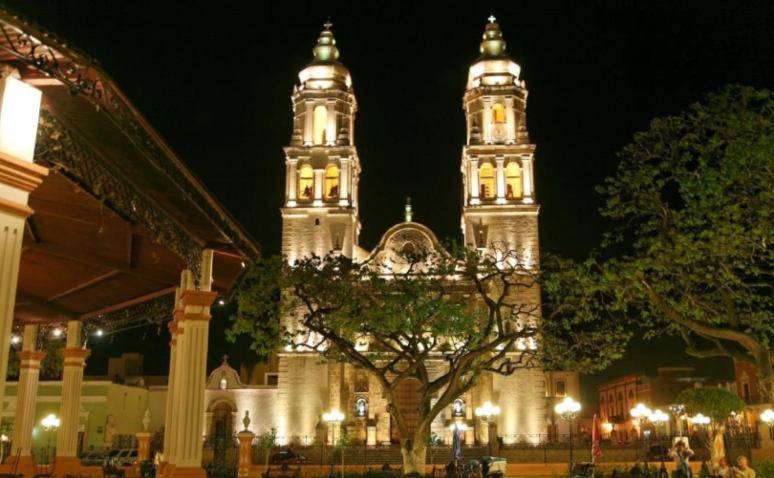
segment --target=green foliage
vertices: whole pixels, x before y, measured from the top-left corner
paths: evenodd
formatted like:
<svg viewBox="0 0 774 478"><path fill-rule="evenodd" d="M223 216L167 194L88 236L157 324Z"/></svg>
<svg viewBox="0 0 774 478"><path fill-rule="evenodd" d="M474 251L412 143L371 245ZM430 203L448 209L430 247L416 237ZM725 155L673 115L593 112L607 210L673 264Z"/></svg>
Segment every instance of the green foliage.
<svg viewBox="0 0 774 478"><path fill-rule="evenodd" d="M60 379L63 368L63 357L60 349L64 346L64 340L45 340L41 345L41 349L46 353L41 363L40 378L51 380ZM18 377L20 364L19 354L17 348L12 346L10 349L7 372L7 376L15 378Z"/></svg>
<svg viewBox="0 0 774 478"><path fill-rule="evenodd" d="M693 415L700 413L713 419L716 423L723 424L728 419L732 412L739 413L743 411L746 407L745 402L737 395L725 389L712 387L714 388L691 388L684 390L675 398L675 402L684 405L688 414Z"/></svg>
<svg viewBox="0 0 774 478"><path fill-rule="evenodd" d="M401 409L390 409L405 447L428 443L431 420L461 394L472 388L483 371L508 375L518 369L539 366L581 366L588 370L598 369L622 353L624 330L592 314L582 295L568 294L569 285L584 277L581 269L564 270L560 260L548 280L513 251L485 253L452 245L446 250L421 250L385 251L386 258L357 263L341 255L315 256L299 259L292 266L279 256L265 259L249 272L238 295L237 310L228 333L229 340L247 335L256 353L263 357L277 349L319 352L327 360L350 362L378 379L389 405L393 406L396 387L405 380L416 379L421 383L420 412L422 419L414 436L407 436ZM449 370L437 377L428 370L428 359L444 360ZM546 283L546 302L542 310L537 292L544 279Z"/></svg>
<svg viewBox="0 0 774 478"><path fill-rule="evenodd" d="M680 114L653 120L648 130L635 135L634 140L619 153L620 162L616 173L598 189L607 198L601 212L614 226L603 242L608 260L593 258L581 266L593 275L577 283L577 294L591 296L587 304L601 314L620 314L647 328L649 338L664 334L679 334L685 340L688 352L699 357L728 356L754 364L759 370L764 392L774 396L774 372L770 347L774 333L772 284L774 229L774 98L769 91L733 86L709 95Z"/></svg>
<svg viewBox="0 0 774 478"><path fill-rule="evenodd" d="M766 460L760 461L754 464L755 470L758 478L774 478L774 462Z"/></svg>

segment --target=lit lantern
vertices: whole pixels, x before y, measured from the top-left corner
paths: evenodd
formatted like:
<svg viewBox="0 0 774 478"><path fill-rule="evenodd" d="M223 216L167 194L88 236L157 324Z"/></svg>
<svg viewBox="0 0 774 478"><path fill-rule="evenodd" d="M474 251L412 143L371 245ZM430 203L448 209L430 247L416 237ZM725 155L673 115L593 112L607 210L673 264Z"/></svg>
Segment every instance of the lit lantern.
<svg viewBox="0 0 774 478"><path fill-rule="evenodd" d="M11 158L28 162L32 162L34 154L41 98L41 91L12 76L8 76L0 81L0 153Z"/></svg>

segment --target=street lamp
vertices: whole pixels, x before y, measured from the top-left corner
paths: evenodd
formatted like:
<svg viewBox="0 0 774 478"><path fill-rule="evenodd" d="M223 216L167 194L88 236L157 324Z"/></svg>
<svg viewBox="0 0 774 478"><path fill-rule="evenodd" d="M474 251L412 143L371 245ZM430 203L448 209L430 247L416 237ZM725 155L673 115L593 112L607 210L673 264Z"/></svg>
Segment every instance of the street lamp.
<svg viewBox="0 0 774 478"><path fill-rule="evenodd" d="M555 405L554 410L562 419L568 421L569 435L569 475L572 475L573 463L573 426L572 422L576 417L581 408L581 404L575 400L568 396L563 401Z"/></svg>
<svg viewBox="0 0 774 478"><path fill-rule="evenodd" d="M630 415L632 418L637 420L638 426L638 433L642 442L643 450L645 449L646 445L644 438L644 424L648 417L652 414L652 410L650 409L642 403L638 403L635 407L630 410ZM645 464L647 465L647 452L645 450L644 455Z"/></svg>
<svg viewBox="0 0 774 478"><path fill-rule="evenodd" d="M487 424L488 436L488 451L490 456L492 456L492 444L493 440L496 440L496 421L501 411L500 407L492 404L490 401L486 401L482 406L478 407L474 410L475 415Z"/></svg>
<svg viewBox="0 0 774 478"><path fill-rule="evenodd" d="M334 448L336 444L336 428L345 420L345 415L337 409L334 409L330 411L323 413L322 418L323 422L327 424L331 427L331 440ZM333 476L334 464L334 452L331 453L330 475ZM343 478L344 474L344 469L342 464L341 477ZM343 449L342 452L342 461L343 459Z"/></svg>
<svg viewBox="0 0 774 478"><path fill-rule="evenodd" d="M53 414L49 414L41 420L41 425L44 431L48 432L48 439L46 452L47 458L47 462L50 463L51 435L60 427L61 421L57 416Z"/></svg>
<svg viewBox="0 0 774 478"><path fill-rule="evenodd" d="M774 427L774 410L769 408L760 413L760 418L769 428L769 439L774 439L774 433L772 433L772 427Z"/></svg>
<svg viewBox="0 0 774 478"><path fill-rule="evenodd" d="M669 419L669 415L659 409L656 409L649 415L648 420L653 423L656 428L656 433L658 436L658 426L666 423Z"/></svg>

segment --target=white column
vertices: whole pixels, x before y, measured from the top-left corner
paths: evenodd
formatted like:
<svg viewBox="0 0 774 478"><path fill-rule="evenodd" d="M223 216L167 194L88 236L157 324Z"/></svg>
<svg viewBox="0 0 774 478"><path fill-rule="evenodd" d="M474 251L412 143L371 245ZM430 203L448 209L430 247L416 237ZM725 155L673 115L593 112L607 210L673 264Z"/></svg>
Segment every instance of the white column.
<svg viewBox="0 0 774 478"><path fill-rule="evenodd" d="M309 100L306 100L305 103L304 122L303 141L304 146L311 146L313 143L313 107L314 109L313 101Z"/></svg>
<svg viewBox="0 0 774 478"><path fill-rule="evenodd" d="M500 156L495 158L496 166L496 178L497 198L496 202L499 204L505 204L505 179L504 162L504 158Z"/></svg>
<svg viewBox="0 0 774 478"><path fill-rule="evenodd" d="M19 472L24 473L22 469L32 466L31 447L37 400L37 394L41 362L45 353L36 349L38 329L38 325L26 325L24 329L22 350L19 354L20 360L20 367L12 441L12 455L19 455Z"/></svg>
<svg viewBox="0 0 774 478"><path fill-rule="evenodd" d="M85 363L90 351L82 346L82 321L74 320L67 323L67 332L66 347L62 350L63 360L62 390L60 412L61 423L56 435L56 475L60 476L77 474L80 470L80 461L77 456L77 450L81 393Z"/></svg>
<svg viewBox="0 0 774 478"><path fill-rule="evenodd" d="M163 452L163 459L161 471L164 472L164 467L168 464L174 464L174 449L173 442L174 440L177 411L175 404L176 393L175 384L177 380L176 359L178 352L178 337L182 330L179 330L179 326L177 318L179 314L179 310L177 306L179 302L179 288L175 299L175 309L173 313L174 319L168 325L171 337L170 344L170 361L168 378L167 393L165 408L165 414Z"/></svg>
<svg viewBox="0 0 774 478"><path fill-rule="evenodd" d="M523 182L523 191L524 197L523 202L527 204L531 204L534 202L533 195L533 162L532 157L523 157L522 160L523 172L522 170Z"/></svg>
<svg viewBox="0 0 774 478"><path fill-rule="evenodd" d="M217 293L212 291L212 250L204 250L202 262L202 275L198 289L187 279L181 282L179 298L179 320L182 326L182 339L177 345L180 349L176 362L176 381L175 388L178 392L173 405L177 408L176 427L174 431L173 448L174 464L169 474L173 477L204 477L205 473L202 467L202 432L204 425L204 401L208 339L208 331L211 305L217 297Z"/></svg>
<svg viewBox="0 0 774 478"><path fill-rule="evenodd" d="M490 98L486 98L483 100L484 104L484 111L482 125L482 139L484 143L490 143L492 140L492 104Z"/></svg>
<svg viewBox="0 0 774 478"><path fill-rule="evenodd" d="M335 145L338 132L336 127L337 123L337 113L335 109L335 100L333 101L328 101L327 106L327 111L328 115L327 119L326 136L326 144L331 145Z"/></svg>
<svg viewBox="0 0 774 478"><path fill-rule="evenodd" d="M505 100L506 109L507 133L507 142L511 143L515 142L516 136L516 120L514 106L514 101L513 97L507 97Z"/></svg>
<svg viewBox="0 0 774 478"><path fill-rule="evenodd" d="M293 159L289 159L287 165L287 205L291 207L296 205L298 177L297 172L297 160Z"/></svg>
<svg viewBox="0 0 774 478"><path fill-rule="evenodd" d="M324 179L325 169L314 169L314 197L313 206L322 206L322 200L324 183Z"/></svg>
<svg viewBox="0 0 774 478"><path fill-rule="evenodd" d="M339 190L340 191L339 198L339 204L342 206L347 206L349 203L349 179L350 175L351 163L350 159L343 156L340 160L341 169L340 167Z"/></svg>
<svg viewBox="0 0 774 478"><path fill-rule="evenodd" d="M478 163L477 159L470 158L469 162L469 166L470 190L469 192L471 199L470 203L473 205L480 204L479 195L479 172Z"/></svg>
<svg viewBox="0 0 774 478"><path fill-rule="evenodd" d="M32 163L33 159L41 92L15 78L9 77L0 78L0 173L0 246L0 410L3 406L11 334L25 221L34 211L27 205L29 195L41 182L48 173L48 169Z"/></svg>

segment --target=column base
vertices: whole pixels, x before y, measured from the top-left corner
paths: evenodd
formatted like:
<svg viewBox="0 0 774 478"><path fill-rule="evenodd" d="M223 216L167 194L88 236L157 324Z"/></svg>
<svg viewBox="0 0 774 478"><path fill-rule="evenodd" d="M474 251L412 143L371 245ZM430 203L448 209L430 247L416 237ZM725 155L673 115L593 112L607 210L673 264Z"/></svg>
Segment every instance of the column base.
<svg viewBox="0 0 774 478"><path fill-rule="evenodd" d="M76 476L80 474L81 464L80 458L68 456L56 456L54 464L54 475L58 477L63 477L66 475L71 475Z"/></svg>
<svg viewBox="0 0 774 478"><path fill-rule="evenodd" d="M171 470L167 472L167 476L171 478L206 478L206 474L205 470L201 467L180 467L174 466Z"/></svg>

